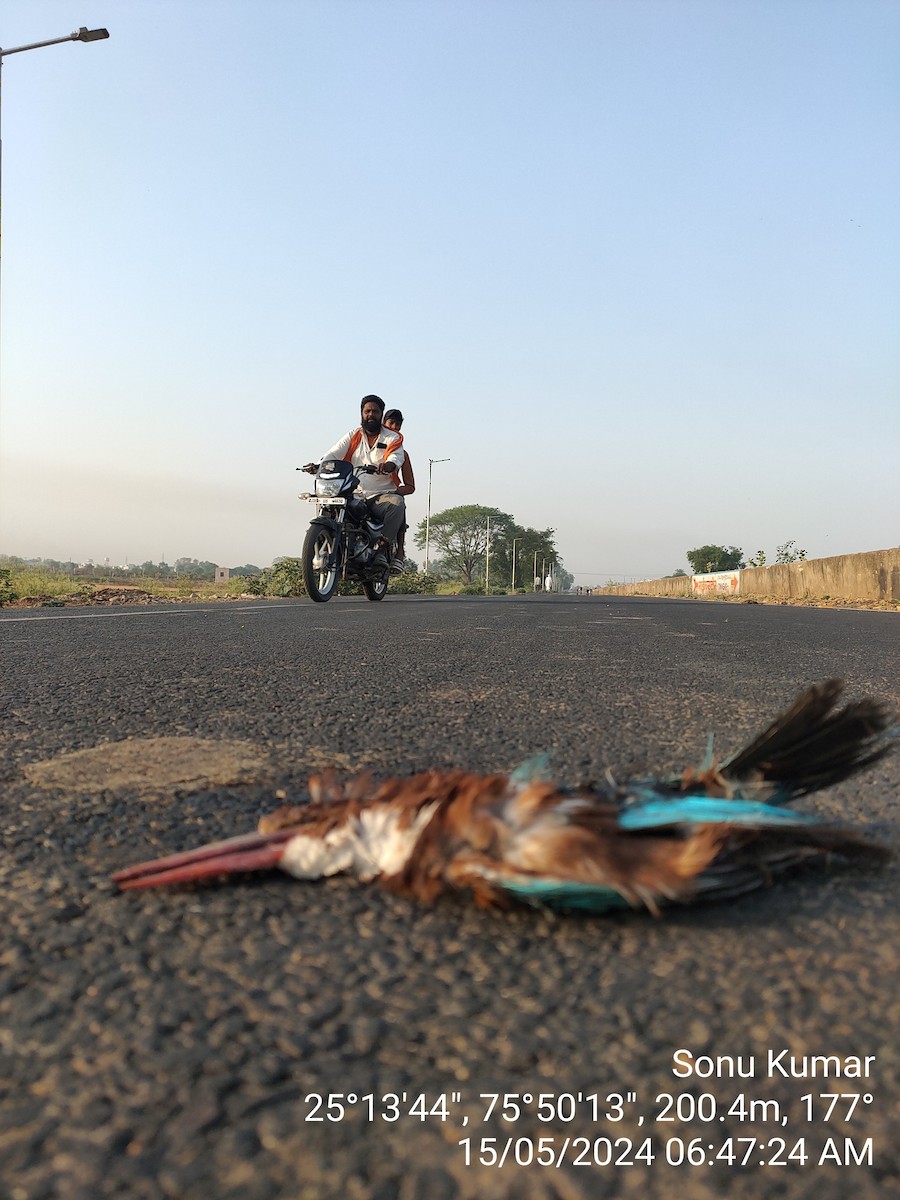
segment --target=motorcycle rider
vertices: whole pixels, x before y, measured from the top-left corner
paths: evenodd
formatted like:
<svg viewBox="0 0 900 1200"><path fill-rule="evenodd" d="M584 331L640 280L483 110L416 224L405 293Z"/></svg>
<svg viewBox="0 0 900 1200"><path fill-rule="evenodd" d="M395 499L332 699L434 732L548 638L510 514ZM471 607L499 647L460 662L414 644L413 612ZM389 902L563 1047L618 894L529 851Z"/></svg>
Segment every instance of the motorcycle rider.
<svg viewBox="0 0 900 1200"><path fill-rule="evenodd" d="M383 537L387 543L387 559L395 570L401 565L399 559L391 560L391 553L401 527L405 520L405 501L397 490L397 479L405 459L402 434L385 427L382 422L385 406L384 400L375 395L366 395L360 403L361 425L346 434L323 455L323 461L329 459L348 461L355 466L369 465L377 468L377 474L364 473L360 475L359 491L370 501L370 507L374 515L384 522ZM308 463L301 470L314 475L320 464Z"/></svg>

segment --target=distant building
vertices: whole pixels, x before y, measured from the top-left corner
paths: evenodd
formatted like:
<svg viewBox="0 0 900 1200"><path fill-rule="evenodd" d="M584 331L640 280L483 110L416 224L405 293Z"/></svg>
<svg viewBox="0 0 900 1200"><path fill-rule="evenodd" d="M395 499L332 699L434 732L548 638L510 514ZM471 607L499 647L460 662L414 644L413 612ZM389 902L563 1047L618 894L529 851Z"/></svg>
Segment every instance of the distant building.
<svg viewBox="0 0 900 1200"><path fill-rule="evenodd" d="M227 581L230 577L230 569L225 567L216 566L215 571L215 582L222 582Z"/></svg>

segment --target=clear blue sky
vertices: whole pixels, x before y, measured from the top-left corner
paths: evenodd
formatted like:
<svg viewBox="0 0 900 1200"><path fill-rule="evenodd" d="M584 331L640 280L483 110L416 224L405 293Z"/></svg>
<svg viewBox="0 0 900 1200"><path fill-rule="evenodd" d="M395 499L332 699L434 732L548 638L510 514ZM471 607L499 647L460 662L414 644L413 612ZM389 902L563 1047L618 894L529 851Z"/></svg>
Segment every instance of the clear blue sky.
<svg viewBox="0 0 900 1200"><path fill-rule="evenodd" d="M412 526L425 516L428 458L435 458L432 511L464 503L495 505L524 524L555 527L564 562L579 584L686 569L685 550L709 542L740 545L748 555L794 538L813 557L898 545L900 413L900 4L885 0L3 0L0 45L8 47L106 25L110 41L49 47L5 58L2 72L3 202L0 553L118 562L189 556L234 565L298 553L311 508L297 500L295 466L317 456L358 420L359 398L372 391L400 409L420 489L408 504Z"/></svg>

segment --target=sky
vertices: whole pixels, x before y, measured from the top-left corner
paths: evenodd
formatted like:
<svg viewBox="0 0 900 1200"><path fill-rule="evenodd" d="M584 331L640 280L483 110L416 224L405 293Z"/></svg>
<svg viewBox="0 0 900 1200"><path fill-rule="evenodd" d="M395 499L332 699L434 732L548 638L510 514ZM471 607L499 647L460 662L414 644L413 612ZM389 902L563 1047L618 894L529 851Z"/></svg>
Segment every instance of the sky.
<svg viewBox="0 0 900 1200"><path fill-rule="evenodd" d="M110 40L49 46L2 59L2 253L0 325L0 553L112 564L189 557L234 566L298 554L312 508L296 498L307 479L294 473L357 424L361 396L374 392L405 413L404 434L419 488L407 504L412 529L425 517L430 459L433 513L464 503L493 506L536 528L553 527L565 567L582 586L688 570L686 551L708 543L740 546L747 557L793 540L813 558L897 546L900 511L900 7L895 0L117 0L3 0L0 45L9 48L103 25Z"/></svg>

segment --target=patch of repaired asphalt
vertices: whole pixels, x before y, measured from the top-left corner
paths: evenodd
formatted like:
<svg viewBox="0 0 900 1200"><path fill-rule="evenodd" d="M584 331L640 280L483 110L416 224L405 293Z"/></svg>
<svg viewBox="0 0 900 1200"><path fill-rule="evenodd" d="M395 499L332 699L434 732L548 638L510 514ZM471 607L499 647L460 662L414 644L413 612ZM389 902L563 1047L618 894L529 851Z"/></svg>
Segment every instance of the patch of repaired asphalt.
<svg viewBox="0 0 900 1200"><path fill-rule="evenodd" d="M129 790L144 793L160 793L173 790L196 791L216 786L225 787L267 783L276 772L275 751L248 741L177 736L146 738L131 738L59 755L46 760L25 764L21 770L30 784L43 789L87 793L103 790ZM392 756L386 751L354 757L317 747L308 747L299 755L284 756L311 773L332 768L343 774L384 767Z"/></svg>
<svg viewBox="0 0 900 1200"><path fill-rule="evenodd" d="M26 764L23 769L26 779L39 788L87 792L103 789L134 789L153 792L176 787L189 790L263 782L272 774L271 752L246 741L167 736L151 738L138 738L102 744L92 748L65 753L48 760Z"/></svg>

